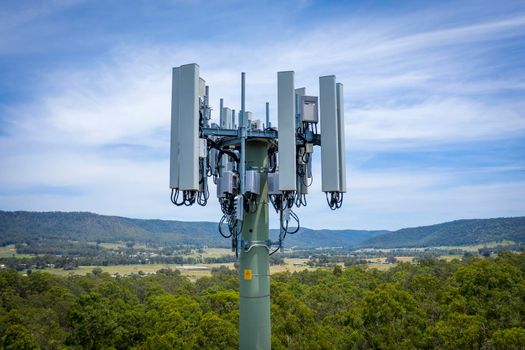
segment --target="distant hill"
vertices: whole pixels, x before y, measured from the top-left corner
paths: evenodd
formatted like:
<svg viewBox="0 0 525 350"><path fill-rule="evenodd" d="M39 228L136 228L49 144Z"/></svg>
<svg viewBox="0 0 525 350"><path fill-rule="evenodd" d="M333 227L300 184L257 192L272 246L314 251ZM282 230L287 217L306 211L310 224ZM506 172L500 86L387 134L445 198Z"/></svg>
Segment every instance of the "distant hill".
<svg viewBox="0 0 525 350"><path fill-rule="evenodd" d="M187 244L200 246L205 245L219 247L229 247L231 243L219 235L216 222L188 222L165 220L153 220L135 219L113 216L107 216L86 212L28 212L22 211L12 212L0 211L0 245L42 240L66 240L96 242L110 242L125 241L148 242L159 244ZM388 231L344 230L314 230L303 228L296 235L287 235L286 246L306 248L342 246L347 247L354 246L364 240ZM272 230L272 236L276 239L278 231Z"/></svg>
<svg viewBox="0 0 525 350"><path fill-rule="evenodd" d="M149 242L157 244L187 244L199 246L229 247L230 241L221 237L217 230L217 223L209 222L189 222L166 220L149 220L100 215L87 212L30 212L20 211L14 212L0 211L0 246L17 243L44 240L66 240L96 242L113 242L122 241ZM450 245L463 245L506 240L525 243L525 217L469 220L461 220L435 225L402 229L397 231L337 230L314 230L303 227L296 235L288 235L285 243L286 247L308 248L327 247L376 247L380 248L437 246ZM278 230L271 230L272 239L277 238Z"/></svg>
<svg viewBox="0 0 525 350"><path fill-rule="evenodd" d="M378 231L356 230L329 230L325 229L321 230L315 230L307 228L301 228L299 232L293 235L286 235L285 247L317 248L322 247L337 247L352 248L369 238L383 234L390 231L382 230ZM272 237L278 237L278 230L271 230Z"/></svg>
<svg viewBox="0 0 525 350"><path fill-rule="evenodd" d="M212 240L217 234L217 224L209 222L188 222L157 220L144 220L102 215L86 212L28 212L22 211L12 212L0 211L0 245L19 243L29 240L44 240L61 239L78 241L103 242L132 241L181 244L185 243L196 244L211 240L210 244L218 244L219 240Z"/></svg>
<svg viewBox="0 0 525 350"><path fill-rule="evenodd" d="M396 231L385 233L365 240L358 244L359 247L391 248L402 247L457 246L467 245L506 240L514 241L518 243L525 243L525 217L514 217L512 218L478 219L460 220L428 226L401 229Z"/></svg>

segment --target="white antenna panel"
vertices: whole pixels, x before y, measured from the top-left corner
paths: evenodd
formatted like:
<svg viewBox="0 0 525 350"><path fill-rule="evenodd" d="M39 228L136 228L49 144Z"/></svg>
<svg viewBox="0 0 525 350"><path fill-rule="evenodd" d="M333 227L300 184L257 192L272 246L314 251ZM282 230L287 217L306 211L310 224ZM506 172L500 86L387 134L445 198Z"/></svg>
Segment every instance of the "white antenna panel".
<svg viewBox="0 0 525 350"><path fill-rule="evenodd" d="M232 111L230 108L226 107L224 107L222 113L223 111L221 122L221 128L228 129L233 129L232 123L233 119L232 115Z"/></svg>
<svg viewBox="0 0 525 350"><path fill-rule="evenodd" d="M184 190L199 190L199 90L200 86L199 71L199 66L196 64L188 64L180 67L180 76L178 90L178 98L179 110L178 133L179 147L178 145L180 167L179 170L179 189Z"/></svg>
<svg viewBox="0 0 525 350"><path fill-rule="evenodd" d="M324 76L319 78L320 86L320 101L321 139L321 154L322 176L322 191L327 192L341 192L340 170L341 152L338 127L339 122L338 118L337 107L336 77L332 75L330 76Z"/></svg>
<svg viewBox="0 0 525 350"><path fill-rule="evenodd" d="M249 128L250 125L252 120L253 116L252 112L248 111L246 111L244 115L246 116L244 118L245 122L245 126Z"/></svg>
<svg viewBox="0 0 525 350"><path fill-rule="evenodd" d="M227 107L222 108L221 124L221 128L226 129L233 129L233 124L232 126L233 118L233 114L231 109ZM232 169L231 162L226 154L223 154L221 160L221 172L227 171Z"/></svg>
<svg viewBox="0 0 525 350"><path fill-rule="evenodd" d="M296 191L296 149L295 106L294 71L287 71L285 72L278 72L278 130L279 152L278 162L279 170L279 190L284 191Z"/></svg>
<svg viewBox="0 0 525 350"><path fill-rule="evenodd" d="M200 78L199 79L199 95L200 97L204 97L206 92L206 83L204 79Z"/></svg>
<svg viewBox="0 0 525 350"><path fill-rule="evenodd" d="M174 67L172 74L172 92L171 115L171 137L170 160L170 188L179 188L179 142L178 138L179 122L179 95L180 73L180 67Z"/></svg>
<svg viewBox="0 0 525 350"><path fill-rule="evenodd" d="M345 133L344 110L344 92L342 83L336 83L337 103L337 114L338 126L337 124L339 146L338 144L339 152L339 170L340 192L346 192L346 164L345 141Z"/></svg>

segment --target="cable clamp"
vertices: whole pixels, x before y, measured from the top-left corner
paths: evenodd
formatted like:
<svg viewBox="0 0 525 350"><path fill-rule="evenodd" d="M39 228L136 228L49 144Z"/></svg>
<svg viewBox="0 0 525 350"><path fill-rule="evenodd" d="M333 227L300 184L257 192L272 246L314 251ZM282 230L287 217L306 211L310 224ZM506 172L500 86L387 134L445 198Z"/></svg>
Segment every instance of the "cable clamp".
<svg viewBox="0 0 525 350"><path fill-rule="evenodd" d="M257 247L263 247L267 249L268 251L270 250L269 246L271 242L269 240L267 241L247 241L241 240L241 247L245 253L249 252L252 248Z"/></svg>

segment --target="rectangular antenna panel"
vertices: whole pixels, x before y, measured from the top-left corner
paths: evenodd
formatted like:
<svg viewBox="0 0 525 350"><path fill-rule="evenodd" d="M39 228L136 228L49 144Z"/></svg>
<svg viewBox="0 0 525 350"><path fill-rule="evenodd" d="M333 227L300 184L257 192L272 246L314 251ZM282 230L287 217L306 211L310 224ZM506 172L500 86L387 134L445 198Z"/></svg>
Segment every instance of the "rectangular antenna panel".
<svg viewBox="0 0 525 350"><path fill-rule="evenodd" d="M199 95L200 97L204 97L206 92L206 83L204 79L200 78L199 79Z"/></svg>
<svg viewBox="0 0 525 350"><path fill-rule="evenodd" d="M337 105L336 78L333 76L324 76L319 78L320 86L320 109L321 131L321 154L322 176L322 191L327 192L337 192L341 191L340 171L339 167L341 158L338 125Z"/></svg>
<svg viewBox="0 0 525 350"><path fill-rule="evenodd" d="M233 116L231 115L233 114L231 109L225 106L222 110L221 128L226 129L232 129ZM230 164L229 157L225 154L223 154L221 158L221 171L231 170L232 166Z"/></svg>
<svg viewBox="0 0 525 350"><path fill-rule="evenodd" d="M223 116L221 122L221 128L226 129L233 129L232 124L233 119L232 116L232 111L230 108L226 107L224 107L222 113L223 111Z"/></svg>
<svg viewBox="0 0 525 350"><path fill-rule="evenodd" d="M199 157L202 158L207 158L208 154L207 143L207 139L203 138L199 138Z"/></svg>
<svg viewBox="0 0 525 350"><path fill-rule="evenodd" d="M278 160L279 170L279 190L284 191L296 191L296 158L295 115L296 117L295 108L294 71L287 71L285 72L278 72L278 130L279 152Z"/></svg>
<svg viewBox="0 0 525 350"><path fill-rule="evenodd" d="M199 190L199 88L200 84L199 71L199 66L196 64L189 64L180 66L180 76L178 92L179 116L178 130L179 150L179 188L182 190Z"/></svg>
<svg viewBox="0 0 525 350"><path fill-rule="evenodd" d="M339 172L340 188L340 192L346 192L346 169L345 136L344 107L344 95L343 84L337 83L336 87L337 99L338 130L339 152Z"/></svg>
<svg viewBox="0 0 525 350"><path fill-rule="evenodd" d="M304 96L306 93L306 88L302 87L304 88L299 88L295 89L295 94L298 96Z"/></svg>
<svg viewBox="0 0 525 350"><path fill-rule="evenodd" d="M263 128L262 121L257 119L258 120L251 120L250 122L249 129L252 130L262 130Z"/></svg>
<svg viewBox="0 0 525 350"><path fill-rule="evenodd" d="M209 164L211 168L212 172L213 175L217 176L218 174L217 167L218 153L217 149L213 148L211 148L209 154Z"/></svg>
<svg viewBox="0 0 525 350"><path fill-rule="evenodd" d="M301 109L302 111L301 104L301 99L306 93L306 88L302 87L304 88L299 88L295 89L295 110L296 128L299 127L301 119Z"/></svg>
<svg viewBox="0 0 525 350"><path fill-rule="evenodd" d="M246 110L244 119L245 125L245 126L249 128L252 120L253 116L252 112Z"/></svg>
<svg viewBox="0 0 525 350"><path fill-rule="evenodd" d="M179 123L179 96L180 74L180 67L174 67L172 73L172 92L171 115L171 137L170 160L170 188L179 188L179 170L180 166L179 161L179 141L178 137Z"/></svg>

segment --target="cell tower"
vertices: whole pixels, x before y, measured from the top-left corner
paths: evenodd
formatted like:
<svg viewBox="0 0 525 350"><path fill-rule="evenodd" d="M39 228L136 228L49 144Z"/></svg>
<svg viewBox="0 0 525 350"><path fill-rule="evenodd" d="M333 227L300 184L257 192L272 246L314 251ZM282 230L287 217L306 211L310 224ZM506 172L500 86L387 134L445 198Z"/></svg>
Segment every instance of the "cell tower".
<svg viewBox="0 0 525 350"><path fill-rule="evenodd" d="M271 349L269 256L282 249L287 234L295 234L299 229L299 218L292 208L305 206L308 189L312 182L312 158L315 146L321 146L321 137L318 126L319 121L322 133L321 161L322 167L322 190L326 195L329 207L334 210L341 207L346 190L343 84L337 83L334 75L319 77L319 97L306 95L305 87L296 89L294 71L277 72L278 109L278 128L272 127L269 115L269 103L266 103L266 123L255 119L245 106L245 73L241 73L241 107L236 122L236 111L225 106L220 98L220 124L211 123L211 109L209 105L209 88L200 76L198 64L188 64L173 68L172 93L170 178L171 200L176 206L206 205L209 198L208 178L212 179L217 189L217 196L223 215L219 223L219 233L225 238L231 239L231 245L239 260L240 294L240 349ZM277 240L271 241L269 235L269 202L279 215L280 231Z"/></svg>

